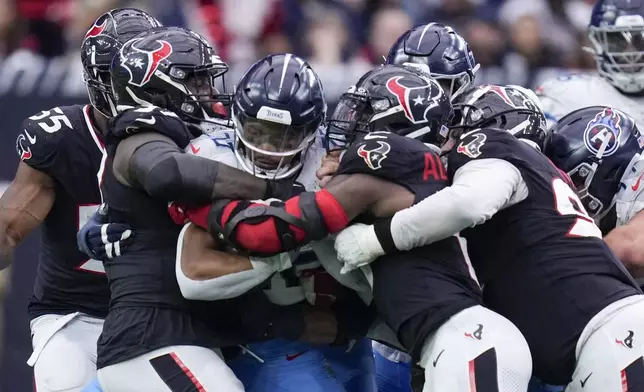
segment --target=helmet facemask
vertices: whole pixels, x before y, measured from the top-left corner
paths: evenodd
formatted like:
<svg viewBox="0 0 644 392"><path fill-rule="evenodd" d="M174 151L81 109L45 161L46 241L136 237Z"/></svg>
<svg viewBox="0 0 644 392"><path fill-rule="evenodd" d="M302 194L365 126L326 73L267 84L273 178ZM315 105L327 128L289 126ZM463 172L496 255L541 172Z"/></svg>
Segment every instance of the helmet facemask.
<svg viewBox="0 0 644 392"><path fill-rule="evenodd" d="M595 55L599 74L620 90L626 93L639 93L644 91L644 23L640 26L604 26L600 27L590 26L589 31L589 38L594 48L589 50Z"/></svg>
<svg viewBox="0 0 644 392"><path fill-rule="evenodd" d="M108 118L117 115L116 105L113 96L110 80L109 65L103 66L88 66L83 71L83 77L88 93L90 104L99 112L104 116Z"/></svg>
<svg viewBox="0 0 644 392"><path fill-rule="evenodd" d="M228 71L228 67L222 64L213 63L202 66L191 66L173 65L168 73L169 77L163 74L158 76L178 88L180 92L176 96L170 93L170 106L186 123L201 128L204 133L208 133L222 126L231 126L227 109L230 105L230 95L220 92L225 90L224 74Z"/></svg>
<svg viewBox="0 0 644 392"><path fill-rule="evenodd" d="M341 97L329 122L327 129L325 142L328 152L343 150L353 143L360 134L365 134L369 132L369 122L374 112L370 105L370 101L366 94L358 93L345 93Z"/></svg>
<svg viewBox="0 0 644 392"><path fill-rule="evenodd" d="M286 111L263 107L258 112L257 118L248 115L233 107L232 115L235 131L235 141L234 150L238 161L244 170L258 177L268 179L280 179L292 177L298 173L302 166L307 152L315 139L318 129L322 124L322 117L313 120L306 124L298 126L292 125L290 113Z"/></svg>

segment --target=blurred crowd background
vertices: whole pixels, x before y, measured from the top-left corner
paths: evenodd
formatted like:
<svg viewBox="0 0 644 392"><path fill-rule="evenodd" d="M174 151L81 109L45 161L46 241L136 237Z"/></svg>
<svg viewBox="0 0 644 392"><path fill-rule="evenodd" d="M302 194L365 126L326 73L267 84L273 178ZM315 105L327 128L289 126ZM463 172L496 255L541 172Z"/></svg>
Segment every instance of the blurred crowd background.
<svg viewBox="0 0 644 392"><path fill-rule="evenodd" d="M433 21L450 24L468 41L481 68L476 77L476 83L516 84L534 88L545 80L573 70L594 70L594 59L582 49L587 43L586 32L594 0L134 0L0 0L0 168L0 194L13 178L18 162L14 145L23 118L53 107L88 102L82 78L79 49L82 38L100 14L112 8L130 6L147 10L165 25L187 27L207 37L231 67L225 81L231 88L251 63L271 52L293 52L307 59L322 79L330 106L366 71L380 63L397 37L415 25ZM12 289L5 298L4 313L1 304L5 294L0 289L0 391L30 391L32 372L25 363L31 352L26 306L32 290L39 249L39 233L35 232L17 250L11 278Z"/></svg>
<svg viewBox="0 0 644 392"><path fill-rule="evenodd" d="M207 37L232 68L226 82L232 85L252 62L268 53L289 51L305 57L321 76L329 99L333 101L374 64L379 64L391 45L400 34L415 25L435 21L451 24L468 41L481 68L476 82L508 83L534 87L544 79L568 69L594 69L593 57L583 51L593 0L135 0L0 0L0 95L12 90L19 94L56 94L71 96L84 94L78 57L80 42L94 19L103 12L114 7L133 6L147 10L165 24L190 28Z"/></svg>

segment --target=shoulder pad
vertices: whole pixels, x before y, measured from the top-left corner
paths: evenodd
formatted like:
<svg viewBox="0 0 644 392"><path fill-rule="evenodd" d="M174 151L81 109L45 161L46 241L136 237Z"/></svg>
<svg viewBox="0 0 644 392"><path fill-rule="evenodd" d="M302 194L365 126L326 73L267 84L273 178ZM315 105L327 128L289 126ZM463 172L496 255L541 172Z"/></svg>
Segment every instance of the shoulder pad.
<svg viewBox="0 0 644 392"><path fill-rule="evenodd" d="M617 220L617 226L621 226L626 224L636 215L644 209L644 157L641 157L639 161L635 162L631 168L627 170L623 176L620 183L619 189L615 197Z"/></svg>
<svg viewBox="0 0 644 392"><path fill-rule="evenodd" d="M337 174L366 174L378 177L410 188L414 185L422 185L423 192L432 192L434 188L425 186L429 183L443 187L447 182L447 173L441 160L434 150L420 141L402 136L385 132L375 132L370 134L363 140L350 146L341 159ZM420 189L411 191L420 195Z"/></svg>
<svg viewBox="0 0 644 392"><path fill-rule="evenodd" d="M496 129L483 128L464 133L456 143L448 155L448 169L451 176L463 165L471 160L491 158L506 159L511 152L511 145L520 141L507 132Z"/></svg>
<svg viewBox="0 0 644 392"><path fill-rule="evenodd" d="M570 112L584 106L578 102L584 94L588 94L589 86L593 81L593 75L581 73L579 74L573 74L563 75L557 78L551 79L545 82L535 90L536 93L541 102L543 111L548 122L549 127L561 118Z"/></svg>
<svg viewBox="0 0 644 392"><path fill-rule="evenodd" d="M69 106L67 107L57 107L43 111L27 118L23 121L21 130L16 139L16 152L22 161L39 170L43 170L50 166L60 152L64 151L66 143L73 134L73 129L81 130L87 128L81 106Z"/></svg>
<svg viewBox="0 0 644 392"><path fill-rule="evenodd" d="M149 131L157 132L172 139L180 148L184 149L189 143L192 136L185 123L173 112L154 106L146 106L135 108L127 109L121 112L110 121L110 136L119 140L129 136L135 133Z"/></svg>

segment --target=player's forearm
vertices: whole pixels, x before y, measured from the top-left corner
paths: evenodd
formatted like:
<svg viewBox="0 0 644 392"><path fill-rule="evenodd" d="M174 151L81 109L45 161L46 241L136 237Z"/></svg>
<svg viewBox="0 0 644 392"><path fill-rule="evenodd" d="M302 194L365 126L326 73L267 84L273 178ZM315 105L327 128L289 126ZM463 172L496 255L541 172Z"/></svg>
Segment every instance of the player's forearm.
<svg viewBox="0 0 644 392"><path fill-rule="evenodd" d="M238 249L261 255L273 255L293 250L312 241L321 239L346 227L348 223L347 214L335 198L326 190L315 192L305 192L284 202L271 205L242 201L224 202L193 210L189 214L190 220L201 227L207 229L213 236L226 241Z"/></svg>
<svg viewBox="0 0 644 392"><path fill-rule="evenodd" d="M184 153L175 146L163 141L153 141L140 146L131 157L127 173L129 177L152 197L192 204L203 204L219 198L242 199L260 199L266 194L267 182L247 173L231 168L216 161Z"/></svg>
<svg viewBox="0 0 644 392"><path fill-rule="evenodd" d="M217 250L217 246L208 233L194 225L190 224L183 229L179 237L178 258L176 268L176 276L181 292L185 298L195 300L219 300L237 297L265 282L274 272L281 271L286 263L290 267L290 259L288 254L279 255L270 259L255 259L240 255Z"/></svg>
<svg viewBox="0 0 644 392"><path fill-rule="evenodd" d="M195 300L203 300L210 301L234 298L240 296L261 284L269 278L274 272L269 264L261 262L252 263L246 258L248 264L248 268L242 269L224 274L220 269L216 271L212 271L209 278L206 274L202 275L202 279L197 279L188 276L186 272L180 268L177 271L177 280L183 296L188 299Z"/></svg>
<svg viewBox="0 0 644 392"><path fill-rule="evenodd" d="M631 222L631 224L613 229L611 232L604 236L604 240L615 254L629 271L635 278L640 278L644 277L644 231L644 224L641 222ZM643 220L643 216L638 220Z"/></svg>
<svg viewBox="0 0 644 392"><path fill-rule="evenodd" d="M410 249L430 244L456 234L464 229L483 223L502 208L506 207L513 196L521 177L517 169L510 165L488 165L481 161L473 161L463 166L455 175L452 185L430 196L414 206L398 212L390 219L377 222L374 226L375 233L385 252Z"/></svg>

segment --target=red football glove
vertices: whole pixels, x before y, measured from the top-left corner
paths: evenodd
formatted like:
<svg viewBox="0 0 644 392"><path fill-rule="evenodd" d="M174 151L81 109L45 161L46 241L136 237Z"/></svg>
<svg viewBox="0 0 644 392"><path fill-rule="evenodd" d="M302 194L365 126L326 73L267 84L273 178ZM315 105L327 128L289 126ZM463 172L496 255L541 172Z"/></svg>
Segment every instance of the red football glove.
<svg viewBox="0 0 644 392"><path fill-rule="evenodd" d="M188 222L188 218L187 211L185 207L175 202L170 202L168 206L168 212L173 221L178 225L183 225Z"/></svg>
<svg viewBox="0 0 644 392"><path fill-rule="evenodd" d="M187 215L190 221L203 229L208 230L209 225L208 224L208 216L210 212L211 208L210 204L204 206L191 208L187 210Z"/></svg>

